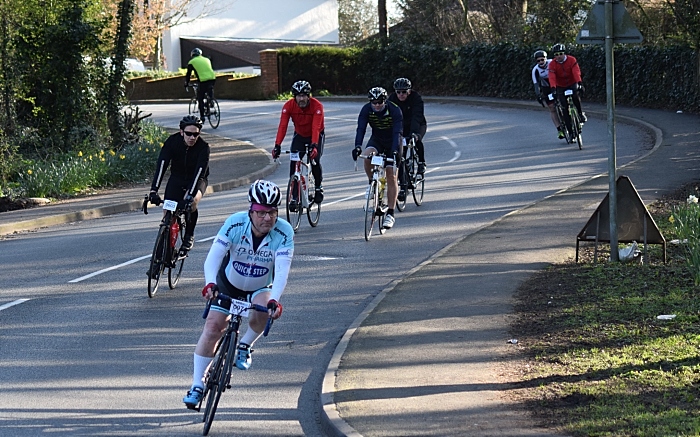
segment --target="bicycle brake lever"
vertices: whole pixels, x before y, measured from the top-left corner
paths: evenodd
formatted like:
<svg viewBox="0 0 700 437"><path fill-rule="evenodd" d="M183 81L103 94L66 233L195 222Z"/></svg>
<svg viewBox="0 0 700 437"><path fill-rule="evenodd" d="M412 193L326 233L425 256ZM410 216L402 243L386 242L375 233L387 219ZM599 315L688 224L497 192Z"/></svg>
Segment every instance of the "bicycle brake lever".
<svg viewBox="0 0 700 437"><path fill-rule="evenodd" d="M142 210L146 216L148 213L147 205L148 203L148 196L145 196L145 198L142 204Z"/></svg>

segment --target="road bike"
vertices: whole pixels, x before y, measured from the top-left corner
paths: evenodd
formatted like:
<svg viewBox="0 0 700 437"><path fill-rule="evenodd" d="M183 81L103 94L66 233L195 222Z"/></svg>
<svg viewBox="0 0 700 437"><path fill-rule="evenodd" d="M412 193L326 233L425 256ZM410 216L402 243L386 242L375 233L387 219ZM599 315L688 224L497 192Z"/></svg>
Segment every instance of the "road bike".
<svg viewBox="0 0 700 437"><path fill-rule="evenodd" d="M179 281L188 251L182 248L186 225L191 209L191 202L179 202L172 200L164 200L163 205L165 213L159 227L150 262L148 273L148 298L154 297L157 291L160 280L165 270L168 269L168 284L170 289L174 289ZM150 200L147 195L142 205L143 214L148 214L147 206Z"/></svg>
<svg viewBox="0 0 700 437"><path fill-rule="evenodd" d="M223 336L217 344L214 357L205 377L205 384L202 397L199 403L194 409L199 412L205 403L205 409L202 421L204 422L203 435L208 436L222 393L231 387L231 375L235 361L235 357L239 344L239 331L243 317L247 318L250 310L268 313L268 309L264 306L259 305L236 299L219 292L217 297L231 302L230 315L227 328ZM267 336L271 327L273 320L270 316L262 336ZM204 310L203 319L207 317L211 304L211 299Z"/></svg>
<svg viewBox="0 0 700 437"><path fill-rule="evenodd" d="M558 121L564 133L566 141L570 144L576 142L580 150L582 149L583 142L581 133L582 129L581 119L572 98L574 91L567 89L564 93L567 99L568 113L571 123L567 124L565 111L558 98L555 94L550 94L549 98L554 100Z"/></svg>
<svg viewBox="0 0 700 437"><path fill-rule="evenodd" d="M204 112L204 118L208 120L211 127L215 129L219 126L220 120L220 110L218 101L207 92L204 96L203 102L205 107ZM189 114L201 115L199 109L197 97L199 83L193 82L191 84L194 91L194 95L189 104Z"/></svg>
<svg viewBox="0 0 700 437"><path fill-rule="evenodd" d="M291 151L285 151L285 153L290 155L290 160L295 163L295 170L288 182L286 196L286 214L287 220L292 226L296 233L300 225L302 214L306 211L309 224L313 227L316 227L319 221L321 212L321 205L314 200L316 186L313 174L310 170L312 161L310 160L308 151L309 145L305 144L305 159L300 158L299 152Z"/></svg>
<svg viewBox="0 0 700 437"><path fill-rule="evenodd" d="M369 159L372 166L372 177L364 208L365 218L364 236L366 241L370 240L375 222L379 221L379 234L385 233L384 221L388 208L386 197L386 186L385 165L395 162L392 158L388 158L382 154L373 154L368 156L359 155L360 158Z"/></svg>
<svg viewBox="0 0 700 437"><path fill-rule="evenodd" d="M402 181L406 196L403 201L397 199L397 209L402 212L405 208L409 189L410 190L416 206L421 206L424 194L424 174L418 173L419 159L416 150L416 143L414 138L410 138L406 143L406 150L405 155L402 159L399 168L399 180Z"/></svg>

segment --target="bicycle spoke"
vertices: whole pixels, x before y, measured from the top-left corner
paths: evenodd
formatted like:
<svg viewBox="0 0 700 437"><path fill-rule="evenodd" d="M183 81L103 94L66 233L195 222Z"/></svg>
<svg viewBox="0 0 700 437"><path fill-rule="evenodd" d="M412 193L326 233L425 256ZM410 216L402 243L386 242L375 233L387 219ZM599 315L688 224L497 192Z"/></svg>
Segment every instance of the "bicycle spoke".
<svg viewBox="0 0 700 437"><path fill-rule="evenodd" d="M300 225L302 210L303 208L301 202L299 183L294 178L290 178L287 188L286 209L287 220L291 225L296 233Z"/></svg>

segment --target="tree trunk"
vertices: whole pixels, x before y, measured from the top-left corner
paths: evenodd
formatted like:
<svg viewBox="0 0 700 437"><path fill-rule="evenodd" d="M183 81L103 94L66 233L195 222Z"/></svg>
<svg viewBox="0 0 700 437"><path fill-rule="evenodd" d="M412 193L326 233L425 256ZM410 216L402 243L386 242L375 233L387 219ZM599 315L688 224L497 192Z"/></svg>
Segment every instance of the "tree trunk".
<svg viewBox="0 0 700 437"><path fill-rule="evenodd" d="M379 36L385 43L388 37L387 14L386 0L378 0L378 9L379 31Z"/></svg>
<svg viewBox="0 0 700 437"><path fill-rule="evenodd" d="M124 137L124 129L120 121L119 116L120 110L123 102L124 94L123 84L125 69L125 60L127 56L135 5L133 0L121 0L118 12L118 26L115 41L115 45L114 54L112 58L111 72L109 84L107 108L108 124L112 138L112 143L115 148L119 148Z"/></svg>

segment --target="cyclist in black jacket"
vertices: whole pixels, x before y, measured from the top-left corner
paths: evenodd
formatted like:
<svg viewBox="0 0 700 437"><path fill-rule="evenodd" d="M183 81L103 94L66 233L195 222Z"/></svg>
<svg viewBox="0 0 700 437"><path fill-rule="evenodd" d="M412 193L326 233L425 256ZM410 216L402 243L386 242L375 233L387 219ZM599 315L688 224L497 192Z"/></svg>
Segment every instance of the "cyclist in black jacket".
<svg viewBox="0 0 700 437"><path fill-rule="evenodd" d="M422 140L427 130L427 123L424 113L424 103L420 94L412 89L412 85L410 80L406 78L399 78L394 81L393 87L395 91L389 97L389 101L394 103L401 109L403 116L403 131L402 136L406 138L414 137L416 145L416 150L419 160L418 173L422 175L425 171L425 165L424 146ZM403 181L398 197L402 202L405 198L406 192L405 182ZM404 156L407 149L403 149Z"/></svg>
<svg viewBox="0 0 700 437"><path fill-rule="evenodd" d="M186 224L186 228L182 248L189 251L194 245L194 231L198 217L197 206L208 186L210 147L200 136L202 125L201 119L193 115L187 115L180 122L180 132L171 135L164 143L159 155L148 201L155 205L162 203L158 191L166 171L170 167L170 176L167 183L164 196L166 200L171 200L191 202L192 207L190 217Z"/></svg>

